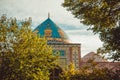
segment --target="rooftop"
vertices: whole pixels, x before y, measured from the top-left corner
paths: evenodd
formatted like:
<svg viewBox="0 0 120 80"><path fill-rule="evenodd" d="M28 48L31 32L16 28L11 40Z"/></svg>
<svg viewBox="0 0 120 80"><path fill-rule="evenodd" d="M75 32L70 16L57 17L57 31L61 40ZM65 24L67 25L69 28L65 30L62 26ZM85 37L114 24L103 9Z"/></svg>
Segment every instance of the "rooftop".
<svg viewBox="0 0 120 80"><path fill-rule="evenodd" d="M34 31L38 31L36 32L42 37L46 37L46 38L48 41L48 43L68 43L68 38L65 32L52 21L49 17L48 15L48 19L47 19L35 28Z"/></svg>

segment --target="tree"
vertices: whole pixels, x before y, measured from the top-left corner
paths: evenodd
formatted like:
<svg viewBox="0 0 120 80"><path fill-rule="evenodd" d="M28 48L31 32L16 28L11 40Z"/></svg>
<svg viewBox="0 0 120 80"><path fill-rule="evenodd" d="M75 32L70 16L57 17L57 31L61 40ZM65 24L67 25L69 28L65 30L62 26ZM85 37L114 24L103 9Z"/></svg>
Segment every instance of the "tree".
<svg viewBox="0 0 120 80"><path fill-rule="evenodd" d="M113 59L115 61L120 61L120 36L119 38L120 34L120 27L115 27L117 28L114 28L110 30L106 30L105 32L101 32L100 35L101 42L102 40L104 42L103 47L102 47L98 49L98 53L100 53L104 54L109 53L108 57L110 58L108 59Z"/></svg>
<svg viewBox="0 0 120 80"><path fill-rule="evenodd" d="M19 21L15 19L7 19L6 16L2 16L0 20L0 79L3 80L49 80L49 75L50 75L49 71L53 66L54 68L56 57L52 55L52 48L47 45L47 42L45 38L40 38L35 32L34 34L30 28L30 20L23 21Z"/></svg>
<svg viewBox="0 0 120 80"><path fill-rule="evenodd" d="M73 76L75 73L75 67L73 63L71 63L68 65L68 69L67 70L63 70L63 71L60 76L62 80L70 80L71 76Z"/></svg>
<svg viewBox="0 0 120 80"><path fill-rule="evenodd" d="M104 49L98 51L104 51L106 53L112 54L111 58L113 58L115 60L119 61L120 59L120 55L119 51L120 49L117 47L120 47L120 44L117 44L116 42L119 42L118 37L114 36L115 41L116 39L115 43L114 41L114 40L110 38L109 40L107 36L106 38L106 35L109 36L109 34L112 35L116 35L119 33L113 33L115 34L111 33L114 31L114 27L115 28L119 30L118 28L120 27L120 0L64 0L63 6L68 8L67 9L67 10L72 12L73 15L77 18L81 20L81 24L82 23L91 27L88 28L93 31L95 33L99 33L100 35L100 39L104 42L103 47ZM115 44L110 44L112 43L109 43L113 41ZM116 48L113 48L114 45L116 45ZM106 48L110 47L109 50L109 51L107 51L108 49ZM110 31L111 30L113 31Z"/></svg>
<svg viewBox="0 0 120 80"><path fill-rule="evenodd" d="M87 25L91 25L94 27L90 28L95 32L98 32L107 28L109 29L110 28L116 27L117 23L119 20L120 13L119 9L120 11L120 7L119 5L120 1L118 0L64 0L63 6L68 8L66 9L70 11L71 11L73 15L75 15L76 18L80 19L83 24Z"/></svg>
<svg viewBox="0 0 120 80"><path fill-rule="evenodd" d="M97 65L97 63L92 60L90 60L82 66L81 67L79 70L75 70L74 67L74 65L72 64L68 65L70 66L68 69L68 70L62 72L61 76L61 80L89 80L87 79L92 80L117 80L113 78L113 76L111 76L111 73L108 73L109 70L105 68L101 69L100 69L96 67ZM110 75L111 77L109 77Z"/></svg>

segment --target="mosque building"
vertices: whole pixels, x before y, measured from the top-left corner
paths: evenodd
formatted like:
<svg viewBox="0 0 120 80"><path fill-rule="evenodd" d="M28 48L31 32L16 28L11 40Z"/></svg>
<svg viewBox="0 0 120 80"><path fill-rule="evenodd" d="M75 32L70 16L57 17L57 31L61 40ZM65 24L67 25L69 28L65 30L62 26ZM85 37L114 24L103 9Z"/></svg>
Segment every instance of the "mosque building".
<svg viewBox="0 0 120 80"><path fill-rule="evenodd" d="M48 18L34 29L34 31L36 31L41 37L45 37L47 40L48 45L49 45L53 48L53 52L55 56L58 52L59 54L59 67L60 65L63 69L64 68L69 64L72 62L75 66L76 69L79 69L80 67L79 63L80 65L81 53L81 49L80 51L81 47L81 44L79 43L70 43L68 37L64 31L51 20L49 15L48 14Z"/></svg>
<svg viewBox="0 0 120 80"><path fill-rule="evenodd" d="M120 62L114 62L116 63L110 62L93 52L91 52L87 54L83 57L81 59L81 44L79 43L70 43L69 39L66 33L58 26L51 20L49 15L48 14L48 18L34 29L34 31L36 31L41 37L45 37L47 40L48 45L52 47L53 49L54 56L55 54L56 56L59 52L59 66L63 68L66 68L68 64L69 65L72 62L74 65L76 69L80 69L82 66L87 65L88 65L87 61L91 60L91 59L95 61L95 63L96 61L98 65L96 66L99 68L105 68L105 67L109 69L117 69L117 67L115 67L120 65Z"/></svg>

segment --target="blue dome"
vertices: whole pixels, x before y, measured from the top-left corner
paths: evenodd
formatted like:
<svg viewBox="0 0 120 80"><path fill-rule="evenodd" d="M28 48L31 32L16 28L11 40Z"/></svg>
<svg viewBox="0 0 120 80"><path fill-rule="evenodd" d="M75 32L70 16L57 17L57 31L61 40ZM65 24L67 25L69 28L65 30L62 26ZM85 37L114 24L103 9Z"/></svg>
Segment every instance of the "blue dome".
<svg viewBox="0 0 120 80"><path fill-rule="evenodd" d="M46 37L48 41L53 43L54 42L65 42L69 39L68 38L64 31L60 28L49 18L47 19L42 23L35 28L34 31L38 31L36 32L42 37L46 36L44 37Z"/></svg>

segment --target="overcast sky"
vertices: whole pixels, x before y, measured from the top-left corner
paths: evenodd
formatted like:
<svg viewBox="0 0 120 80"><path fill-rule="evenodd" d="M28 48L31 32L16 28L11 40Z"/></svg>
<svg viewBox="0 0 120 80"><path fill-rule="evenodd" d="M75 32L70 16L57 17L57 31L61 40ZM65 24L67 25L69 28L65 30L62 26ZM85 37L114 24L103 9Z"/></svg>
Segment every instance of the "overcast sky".
<svg viewBox="0 0 120 80"><path fill-rule="evenodd" d="M93 31L88 31L86 30L88 27L84 25L82 25L78 19L74 18L74 17L70 12L66 11L66 9L61 6L61 5L64 0L0 0L0 17L2 14L6 14L9 17L16 17L16 18L21 20L30 17L32 17L33 24L33 29L40 24L45 20L48 18L48 11L50 14L50 18L61 28L66 32L68 36L72 43L81 43L81 55L83 56L88 53L91 52L96 52L97 48L101 46L102 46L102 42L99 39L98 35L95 35L91 32Z"/></svg>

